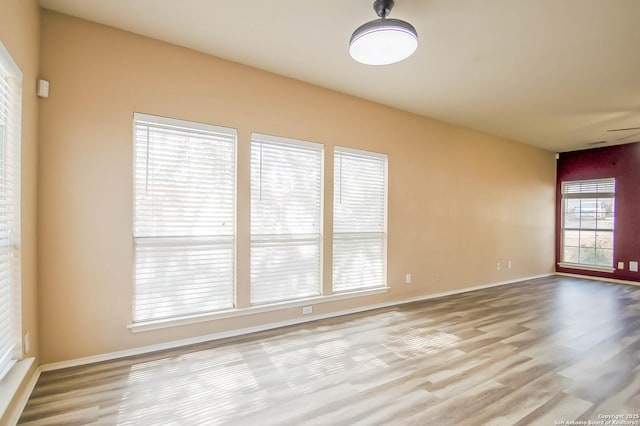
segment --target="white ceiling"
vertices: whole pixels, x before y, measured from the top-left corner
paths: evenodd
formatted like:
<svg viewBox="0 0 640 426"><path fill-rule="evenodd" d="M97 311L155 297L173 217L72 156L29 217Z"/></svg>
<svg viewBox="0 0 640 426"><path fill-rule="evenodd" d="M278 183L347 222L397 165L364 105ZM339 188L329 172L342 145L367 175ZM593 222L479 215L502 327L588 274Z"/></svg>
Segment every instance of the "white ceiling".
<svg viewBox="0 0 640 426"><path fill-rule="evenodd" d="M206 53L409 111L559 152L588 148L590 143L601 141L616 144L640 141L640 130L606 132L610 129L640 127L640 0L397 0L390 17L409 21L419 33L419 48L412 57L398 64L376 67L359 64L348 56L348 40L356 27L377 17L372 8L373 0L76 0L39 0L42 7L191 48Z"/></svg>

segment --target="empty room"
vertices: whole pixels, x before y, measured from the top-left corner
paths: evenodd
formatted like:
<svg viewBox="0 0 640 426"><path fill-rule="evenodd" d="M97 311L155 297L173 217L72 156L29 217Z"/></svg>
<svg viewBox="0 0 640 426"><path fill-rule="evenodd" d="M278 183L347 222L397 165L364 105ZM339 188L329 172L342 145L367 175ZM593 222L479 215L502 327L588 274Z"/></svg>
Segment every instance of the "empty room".
<svg viewBox="0 0 640 426"><path fill-rule="evenodd" d="M0 0L0 425L640 425L640 24L639 0L360 0L342 1Z"/></svg>

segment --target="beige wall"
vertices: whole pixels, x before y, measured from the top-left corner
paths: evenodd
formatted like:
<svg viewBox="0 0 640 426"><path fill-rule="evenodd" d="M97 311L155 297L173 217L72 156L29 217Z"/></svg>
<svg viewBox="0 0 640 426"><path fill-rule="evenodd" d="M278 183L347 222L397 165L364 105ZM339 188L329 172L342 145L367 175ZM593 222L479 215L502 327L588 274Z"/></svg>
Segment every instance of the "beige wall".
<svg viewBox="0 0 640 426"><path fill-rule="evenodd" d="M22 331L30 334L30 352L25 356L38 358L38 337L36 247L37 173L38 108L35 90L39 59L40 12L36 0L2 0L0 7L0 39L22 71L23 75L22 124L22 173L21 177L22 193L22 213L21 217L22 237L21 257L22 263ZM4 424L5 419L0 418L0 424Z"/></svg>
<svg viewBox="0 0 640 426"><path fill-rule="evenodd" d="M40 287L41 353L44 364L300 317L300 308L132 334L126 327L131 320L132 268L132 115L135 111L238 128L239 139L238 156L238 285L245 289L248 281L249 141L251 131L318 142L325 144L325 276L330 276L333 144L387 153L389 157L388 281L391 289L387 294L316 305L313 313L322 313L553 272L555 161L552 153L418 116L181 48L55 13L43 13L41 71L51 85L50 98L40 102ZM513 268L496 271L496 261L513 261ZM404 284L404 273L413 273L413 284Z"/></svg>

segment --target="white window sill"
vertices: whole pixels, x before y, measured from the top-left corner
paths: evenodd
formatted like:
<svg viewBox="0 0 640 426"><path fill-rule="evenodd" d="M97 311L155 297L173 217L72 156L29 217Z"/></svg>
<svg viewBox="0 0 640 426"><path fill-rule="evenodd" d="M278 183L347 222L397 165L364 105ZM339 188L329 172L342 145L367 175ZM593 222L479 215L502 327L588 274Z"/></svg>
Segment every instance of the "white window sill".
<svg viewBox="0 0 640 426"><path fill-rule="evenodd" d="M324 296L317 296L298 300L259 306L254 306L246 308L228 310L212 313L160 320L132 323L127 326L132 332L141 332L209 321L255 314L279 310L288 308L299 307L320 303L385 293L389 291L389 287L380 287L378 288L361 290L335 294Z"/></svg>
<svg viewBox="0 0 640 426"><path fill-rule="evenodd" d="M19 388L26 376L34 361L34 358L26 358L26 359L16 362L5 377L0 382L0 418L7 413L6 411Z"/></svg>
<svg viewBox="0 0 640 426"><path fill-rule="evenodd" d="M613 273L616 269L612 267L606 267L591 265L576 264L572 263L558 262L557 265L563 268L577 269L598 272Z"/></svg>

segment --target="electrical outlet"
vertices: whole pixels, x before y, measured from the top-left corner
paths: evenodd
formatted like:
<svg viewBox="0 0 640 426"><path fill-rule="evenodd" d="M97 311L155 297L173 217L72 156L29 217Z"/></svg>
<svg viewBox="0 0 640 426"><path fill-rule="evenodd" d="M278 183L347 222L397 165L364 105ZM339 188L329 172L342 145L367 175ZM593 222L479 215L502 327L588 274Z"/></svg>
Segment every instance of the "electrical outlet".
<svg viewBox="0 0 640 426"><path fill-rule="evenodd" d="M512 267L512 263L510 259L508 262L508 269L511 269Z"/></svg>
<svg viewBox="0 0 640 426"><path fill-rule="evenodd" d="M624 262L618 262L618 264L617 269L622 270L624 270Z"/></svg>
<svg viewBox="0 0 640 426"><path fill-rule="evenodd" d="M500 270L501 269L501 265L500 262L497 262L496 265L496 270Z"/></svg>
<svg viewBox="0 0 640 426"><path fill-rule="evenodd" d="M311 306L306 306L302 308L302 314L305 315L312 314L313 310L313 307Z"/></svg>
<svg viewBox="0 0 640 426"><path fill-rule="evenodd" d="M29 332L25 332L27 333L24 333L23 346L24 344L24 352L25 354L29 354L30 350L30 339Z"/></svg>
<svg viewBox="0 0 640 426"><path fill-rule="evenodd" d="M405 276L405 283L409 284L410 283L412 282L412 277L410 273L407 273Z"/></svg>
<svg viewBox="0 0 640 426"><path fill-rule="evenodd" d="M638 272L638 262L636 261L630 261L629 264L629 271L634 272Z"/></svg>

